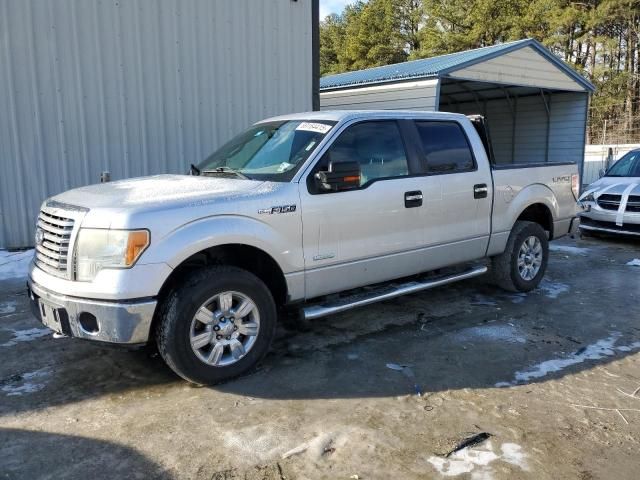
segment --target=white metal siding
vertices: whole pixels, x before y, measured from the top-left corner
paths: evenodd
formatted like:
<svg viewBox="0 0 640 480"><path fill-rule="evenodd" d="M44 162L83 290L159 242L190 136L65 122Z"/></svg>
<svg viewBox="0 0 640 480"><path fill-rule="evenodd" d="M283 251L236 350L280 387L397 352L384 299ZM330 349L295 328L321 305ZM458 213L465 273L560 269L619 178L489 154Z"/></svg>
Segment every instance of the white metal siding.
<svg viewBox="0 0 640 480"><path fill-rule="evenodd" d="M321 92L320 97L321 110L374 110L403 109L433 111L437 109L437 90L438 80L422 80L396 83L367 87Z"/></svg>
<svg viewBox="0 0 640 480"><path fill-rule="evenodd" d="M576 91L584 91L584 87L539 53L532 47L528 46L473 65L453 72L448 76L455 78L524 86L533 86L543 88L551 88Z"/></svg>
<svg viewBox="0 0 640 480"><path fill-rule="evenodd" d="M513 147L513 123L510 107L506 99L493 100L486 102L486 112L483 104L465 103L452 106L442 105L441 110L469 114L481 114L486 115L489 125L496 163L512 163L512 152L516 163L529 163L544 162L547 132L547 115L541 96L530 96L515 99L516 110L515 147ZM550 102L549 149L548 162L582 162L585 139L585 123L588 94L584 93L552 93Z"/></svg>
<svg viewBox="0 0 640 480"><path fill-rule="evenodd" d="M54 0L0 0L0 222L0 248L32 245L32 228L42 199L73 187L97 182L102 169L110 171L113 179L163 172L184 172L190 162L198 162L239 130L266 116L312 109L312 0L188 0Z"/></svg>

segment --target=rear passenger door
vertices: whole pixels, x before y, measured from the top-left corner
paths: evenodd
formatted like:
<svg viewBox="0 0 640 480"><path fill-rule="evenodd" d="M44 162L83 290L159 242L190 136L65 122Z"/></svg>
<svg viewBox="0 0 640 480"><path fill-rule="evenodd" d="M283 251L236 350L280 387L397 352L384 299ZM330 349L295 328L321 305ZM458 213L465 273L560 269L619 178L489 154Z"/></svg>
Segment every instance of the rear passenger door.
<svg viewBox="0 0 640 480"><path fill-rule="evenodd" d="M429 120L416 120L414 124L418 143L421 148L427 174L425 181L429 186L424 188L428 220L425 226L425 244L436 247L444 261L467 261L485 256L490 234L491 201L493 197L490 167L481 142L477 135L473 136L467 134L460 123L453 121ZM482 158L474 158L474 149L482 154ZM470 137L478 144L472 146Z"/></svg>
<svg viewBox="0 0 640 480"><path fill-rule="evenodd" d="M416 249L422 246L424 238L421 178L415 176L421 167L420 159L411 149L407 149L402 131L409 122L390 120L370 120L348 125L340 134L300 184L300 195L302 212L306 289L308 298L407 275L419 269L415 260ZM314 173L326 169L330 162L358 162L361 171L360 184L349 190L325 192L315 188Z"/></svg>

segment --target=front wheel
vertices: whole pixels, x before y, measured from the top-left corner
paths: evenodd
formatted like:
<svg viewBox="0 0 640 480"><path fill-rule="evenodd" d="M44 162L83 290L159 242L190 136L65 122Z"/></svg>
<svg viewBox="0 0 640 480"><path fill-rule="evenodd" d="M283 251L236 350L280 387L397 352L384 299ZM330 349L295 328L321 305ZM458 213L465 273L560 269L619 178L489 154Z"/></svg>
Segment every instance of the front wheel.
<svg viewBox="0 0 640 480"><path fill-rule="evenodd" d="M159 323L156 334L158 349L168 366L184 379L197 384L215 384L243 374L253 368L267 353L275 331L277 317L275 303L269 290L263 282L250 272L233 267L212 267L192 273L179 287L173 290L161 307Z"/></svg>
<svg viewBox="0 0 640 480"><path fill-rule="evenodd" d="M494 282L503 289L515 292L527 292L536 288L542 279L547 268L548 256L548 245L547 234L539 224L527 221L517 221L510 234L505 251L500 255L492 258L492 270Z"/></svg>

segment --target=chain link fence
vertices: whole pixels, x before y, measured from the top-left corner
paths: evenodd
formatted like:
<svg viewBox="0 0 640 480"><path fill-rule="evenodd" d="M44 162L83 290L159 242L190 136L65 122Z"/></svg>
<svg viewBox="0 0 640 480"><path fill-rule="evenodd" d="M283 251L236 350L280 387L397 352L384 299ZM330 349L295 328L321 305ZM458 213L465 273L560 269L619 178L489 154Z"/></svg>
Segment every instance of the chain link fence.
<svg viewBox="0 0 640 480"><path fill-rule="evenodd" d="M587 133L587 144L585 150L585 156L582 183L584 187L598 179L602 171L606 169L617 160L629 151L640 147L640 101L633 105L619 104L592 105L589 110Z"/></svg>

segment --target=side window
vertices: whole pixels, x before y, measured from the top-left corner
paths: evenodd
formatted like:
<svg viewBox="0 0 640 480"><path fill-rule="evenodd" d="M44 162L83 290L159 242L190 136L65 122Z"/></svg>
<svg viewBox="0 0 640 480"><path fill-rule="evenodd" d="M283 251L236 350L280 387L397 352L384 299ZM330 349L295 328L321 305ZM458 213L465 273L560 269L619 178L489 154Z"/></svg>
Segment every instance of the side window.
<svg viewBox="0 0 640 480"><path fill-rule="evenodd" d="M359 123L347 128L328 149L320 163L322 168L326 168L331 160L334 164L338 162L355 161L359 163L361 171L360 186L375 179L404 176L409 174L407 158L399 129L395 121L373 121Z"/></svg>
<svg viewBox="0 0 640 480"><path fill-rule="evenodd" d="M455 122L417 121L415 123L420 137L427 164L427 173L455 173L475 170L475 165L470 146L460 125Z"/></svg>

